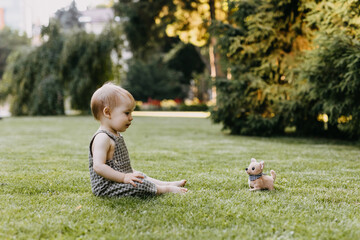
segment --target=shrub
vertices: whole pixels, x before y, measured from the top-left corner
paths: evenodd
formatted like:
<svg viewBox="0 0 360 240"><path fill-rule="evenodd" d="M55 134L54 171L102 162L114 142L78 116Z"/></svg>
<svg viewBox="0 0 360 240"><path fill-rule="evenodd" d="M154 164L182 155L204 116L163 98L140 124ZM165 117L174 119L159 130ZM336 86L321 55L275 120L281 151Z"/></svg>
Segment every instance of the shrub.
<svg viewBox="0 0 360 240"><path fill-rule="evenodd" d="M156 60L146 63L140 60L133 59L129 66L129 70L127 74L127 78L124 87L133 94L134 98L141 101L147 101L149 98L158 100L167 99L183 98L185 96L185 92L182 91L182 86L180 83L181 73L174 70L170 69L160 60Z"/></svg>
<svg viewBox="0 0 360 240"><path fill-rule="evenodd" d="M60 85L60 81L54 76L52 75L46 78L45 78L37 85L35 90L32 93L33 97L31 98L33 102L30 105L30 110L29 115L64 115L64 95L62 86Z"/></svg>
<svg viewBox="0 0 360 240"><path fill-rule="evenodd" d="M180 111L208 111L209 109L209 107L204 103L201 103L197 104L188 105L184 104L181 104L179 108Z"/></svg>
<svg viewBox="0 0 360 240"><path fill-rule="evenodd" d="M318 48L309 53L303 65L302 78L308 79L310 86L306 93L302 93L302 102L310 104L304 107L317 114L324 113L328 114L329 128L333 129L332 135L357 139L360 135L360 41L344 35L338 35L336 36L324 36L320 39Z"/></svg>

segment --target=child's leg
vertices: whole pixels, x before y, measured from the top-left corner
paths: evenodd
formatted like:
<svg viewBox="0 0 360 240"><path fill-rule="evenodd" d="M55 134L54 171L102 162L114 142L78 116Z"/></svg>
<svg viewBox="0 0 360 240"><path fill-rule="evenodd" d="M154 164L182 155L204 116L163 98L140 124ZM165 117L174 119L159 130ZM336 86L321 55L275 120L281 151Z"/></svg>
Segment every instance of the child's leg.
<svg viewBox="0 0 360 240"><path fill-rule="evenodd" d="M185 185L187 181L183 179L184 180L169 182L163 181L149 177L148 175L147 178L147 179L152 182L159 186L172 186L181 187L185 186Z"/></svg>
<svg viewBox="0 0 360 240"><path fill-rule="evenodd" d="M146 175L146 179L149 181L153 182L153 183L158 186L156 187L167 186L182 187L186 185L187 180L183 179L184 180L169 182L163 181L156 179L150 177ZM160 193L164 193L161 191L165 191L170 192L172 191L167 191L166 188L162 188L160 191ZM137 172L143 174L145 177L145 174L141 172L134 170L132 171ZM171 189L174 190L179 190L177 189ZM186 190L185 193L187 190L186 188Z"/></svg>
<svg viewBox="0 0 360 240"><path fill-rule="evenodd" d="M157 189L157 190L156 194L158 195L166 193L186 193L188 190L186 188L180 187L169 185L156 185Z"/></svg>

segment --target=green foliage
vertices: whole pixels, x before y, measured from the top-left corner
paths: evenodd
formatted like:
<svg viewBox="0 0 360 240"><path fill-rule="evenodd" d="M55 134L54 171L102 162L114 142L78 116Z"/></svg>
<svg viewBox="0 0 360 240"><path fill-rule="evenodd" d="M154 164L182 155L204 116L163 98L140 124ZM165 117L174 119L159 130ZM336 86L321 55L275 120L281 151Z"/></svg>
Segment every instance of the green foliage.
<svg viewBox="0 0 360 240"><path fill-rule="evenodd" d="M231 24L218 23L214 28L220 38L220 46L228 60L232 70L233 80L217 80L218 103L212 115L215 122L222 122L225 128L236 134L265 135L282 134L286 128L290 127L294 128L297 135L312 135L358 139L360 135L359 102L358 98L359 92L359 42L360 30L359 25L360 5L359 1L259 1L241 1L232 3L229 17ZM325 114L329 117L328 122L318 120L319 114Z"/></svg>
<svg viewBox="0 0 360 240"><path fill-rule="evenodd" d="M193 74L196 73L202 73L205 67L205 65L202 60L198 52L194 46L190 44L184 44L180 43L177 47L173 48L169 55L171 55L166 57L169 58L167 64L169 68L173 69L182 73L184 77L180 81L180 83L189 85Z"/></svg>
<svg viewBox="0 0 360 240"><path fill-rule="evenodd" d="M276 132L276 128L279 121L279 117L273 115L269 112L263 111L266 107L266 103L263 99L258 100L258 95L255 96L251 95L249 96L241 93L246 93L249 86L254 82L255 82L252 75L244 75L242 79L237 81L219 80L216 83L218 96L217 101L217 106L212 110L212 114L211 116L214 122L223 123L224 129L229 129L232 134L254 135L267 136L276 133L280 133L281 129Z"/></svg>
<svg viewBox="0 0 360 240"><path fill-rule="evenodd" d="M111 55L118 58L120 50L119 46L121 42L118 31L114 29L110 26L99 35L89 34L84 31L67 26L66 31L61 26L62 22L53 19L47 27L43 27L42 34L44 42L42 45L27 52L15 52L8 62L8 67L4 76L4 80L0 90L0 95L5 97L11 94L11 114L16 115L60 115L64 114L64 103L65 95L71 97L71 108L87 112L89 111L89 104L92 93L105 82L111 80L114 76L113 72L118 70L114 65ZM73 4L68 11L62 10L57 14L60 19L63 16L66 20L70 16L78 16L73 12L77 9Z"/></svg>
<svg viewBox="0 0 360 240"><path fill-rule="evenodd" d="M356 139L360 137L359 127L360 123L359 93L360 79L359 71L360 57L360 46L359 39L360 29L357 23L359 20L360 10L358 1L323 1L318 4L309 4L313 9L308 15L307 20L310 25L315 26L318 30L316 34L315 45L316 47L307 53L303 63L299 69L299 78L296 80L294 88L305 85L293 94L293 99L284 103L282 111L286 120L291 121L292 125L296 126L298 132L305 134L314 134L326 136ZM328 117L328 123L316 122L318 115L326 113Z"/></svg>
<svg viewBox="0 0 360 240"><path fill-rule="evenodd" d="M307 21L309 25L318 30L317 33L321 35L326 35L330 36L343 35L349 36L353 38L358 38L360 31L360 2L356 0L329 0L325 1L310 1L306 4L311 10L307 15L306 21Z"/></svg>
<svg viewBox="0 0 360 240"><path fill-rule="evenodd" d="M129 42L129 47L135 58L145 60L145 61L154 54L161 52L168 51L171 47L172 44L177 42L180 40L168 37L165 32L166 26L174 20L172 13L175 9L175 6L172 0L164 0L152 1L142 0L138 1L126 0L114 4L114 9L117 14L126 20L122 23L126 38ZM165 6L168 10L168 13L163 16L159 16L159 14ZM159 18L159 24L156 23L156 18Z"/></svg>
<svg viewBox="0 0 360 240"><path fill-rule="evenodd" d="M120 40L116 33L110 28L98 36L81 31L75 33L67 37L61 53L61 70L63 81L67 83L67 87L71 100L71 104L73 108L84 111L88 111L91 94L105 82L113 78L113 63L111 57L112 50L117 50Z"/></svg>
<svg viewBox="0 0 360 240"><path fill-rule="evenodd" d="M30 104L30 108L29 115L64 115L64 95L62 86L60 81L57 77L53 75L49 75L49 76L43 79L36 85L36 89L33 90L31 94L32 103Z"/></svg>
<svg viewBox="0 0 360 240"><path fill-rule="evenodd" d="M292 85L292 89L288 92L291 98L278 104L279 111L281 115L281 120L280 124L284 127L292 128L291 133L295 135L302 136L326 136L325 125L324 123L317 120L318 115L321 110L313 107L316 103L317 97L309 94L309 92L312 87L307 80L302 80L296 79ZM327 131L332 130L334 128L330 125Z"/></svg>
<svg viewBox="0 0 360 240"><path fill-rule="evenodd" d="M54 83L59 80L60 66L59 61L61 52L63 45L63 36L60 34L58 25L51 23L48 27L43 29L43 34L48 36L49 40L39 47L28 52L16 52L10 58L4 77L4 86L1 93L6 96L11 94L11 113L14 115L43 115L64 114L64 107L61 101L64 98L63 93L64 91L63 82ZM51 92L49 90L53 84ZM51 108L56 106L56 110ZM46 90L47 92L39 93Z"/></svg>
<svg viewBox="0 0 360 240"><path fill-rule="evenodd" d="M7 58L11 52L19 48L29 45L29 40L25 35L21 36L17 31L14 31L8 28L3 28L5 29L0 30L0 82L5 70L6 62Z"/></svg>
<svg viewBox="0 0 360 240"><path fill-rule="evenodd" d="M180 80L182 78L182 74L169 68L159 59L155 59L148 63L138 60L134 59L130 62L129 69L127 76L127 80L125 84L125 88L131 92L136 100L146 101L150 98L159 100L166 99L182 98L184 97Z"/></svg>
<svg viewBox="0 0 360 240"><path fill-rule="evenodd" d="M307 58L304 64L303 77L309 80L312 87L308 93L311 98L315 99L314 103L310 108L316 109L318 113L326 113L329 117L329 124L336 127L350 138L358 138L360 134L360 42L343 35L341 36L334 36L322 39L319 43L319 47L308 54Z"/></svg>
<svg viewBox="0 0 360 240"><path fill-rule="evenodd" d="M291 83L294 79L293 68L296 67L298 61L296 57L300 55L302 50L308 47L307 35L309 30L304 22L305 14L308 9L303 6L301 1L244 1L234 2L230 5L229 18L230 24L218 23L213 28L219 37L219 46L229 63L233 76L231 80L217 79L218 100L217 105L212 114L214 121L223 123L225 129L230 129L233 134L262 135L267 135L283 133L285 126L282 125L282 119L279 109L279 103L290 98Z"/></svg>
<svg viewBox="0 0 360 240"><path fill-rule="evenodd" d="M198 52L193 45L180 43L164 56L154 55L151 60L145 61L134 58L130 61L129 68L127 75L125 86L134 96L138 100L146 101L150 98L159 100L168 99L174 99L178 98L182 99L186 97L193 74L198 72L202 72L204 68L204 64L201 59Z"/></svg>
<svg viewBox="0 0 360 240"><path fill-rule="evenodd" d="M150 1L122 1L114 5L115 12L123 18L122 26L130 47L133 57L129 65L129 70L127 74L127 85L129 89L140 100L146 100L149 98L161 99L176 98L184 98L187 94L190 82L194 73L202 72L205 66L198 52L193 45L181 43L178 37L169 37L166 33L166 27L177 19L175 17L176 6L172 0ZM158 70L151 69L151 67L158 67Z"/></svg>

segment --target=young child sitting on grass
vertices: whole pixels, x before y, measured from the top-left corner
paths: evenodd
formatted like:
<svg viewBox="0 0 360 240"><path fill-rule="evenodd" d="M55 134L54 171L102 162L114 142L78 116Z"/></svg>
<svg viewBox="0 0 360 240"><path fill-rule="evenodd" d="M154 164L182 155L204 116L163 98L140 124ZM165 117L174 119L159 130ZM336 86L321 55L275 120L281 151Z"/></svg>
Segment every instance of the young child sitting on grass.
<svg viewBox="0 0 360 240"><path fill-rule="evenodd" d="M111 83L106 83L94 93L91 99L91 108L94 118L100 122L100 126L98 130L94 135L90 143L89 166L92 191L96 196L147 196L169 192L176 193L184 193L188 190L182 187L186 184L186 180L182 180L173 182L165 182L151 178L142 173L132 169L128 152L123 137L119 132L125 132L133 120L132 113L135 107L135 101L132 95L126 90Z"/></svg>

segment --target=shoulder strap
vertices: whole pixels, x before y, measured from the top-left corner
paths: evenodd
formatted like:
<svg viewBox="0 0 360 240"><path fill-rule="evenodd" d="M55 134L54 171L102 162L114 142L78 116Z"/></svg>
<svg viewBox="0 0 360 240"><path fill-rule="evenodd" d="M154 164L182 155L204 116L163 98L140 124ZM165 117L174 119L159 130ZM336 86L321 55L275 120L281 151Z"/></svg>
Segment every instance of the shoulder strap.
<svg viewBox="0 0 360 240"><path fill-rule="evenodd" d="M99 133L103 133L107 134L110 138L116 142L116 137L112 134L109 132L105 130L98 130L93 136L91 140L89 148L91 157L93 156L92 151L92 145L95 138Z"/></svg>

